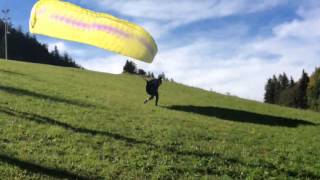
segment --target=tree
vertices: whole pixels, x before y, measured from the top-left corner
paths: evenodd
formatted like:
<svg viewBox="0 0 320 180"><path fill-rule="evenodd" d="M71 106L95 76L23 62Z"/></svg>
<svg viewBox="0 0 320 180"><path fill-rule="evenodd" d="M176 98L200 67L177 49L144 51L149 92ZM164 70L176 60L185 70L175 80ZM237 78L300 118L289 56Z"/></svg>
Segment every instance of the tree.
<svg viewBox="0 0 320 180"><path fill-rule="evenodd" d="M293 87L296 83L294 81L291 75L290 79L289 88Z"/></svg>
<svg viewBox="0 0 320 180"><path fill-rule="evenodd" d="M310 77L308 86L307 91L308 104L311 109L315 110L320 111L320 68L316 68L315 72Z"/></svg>
<svg viewBox="0 0 320 180"><path fill-rule="evenodd" d="M134 62L127 60L125 66L123 67L123 71L131 74L136 74L137 70L136 65Z"/></svg>
<svg viewBox="0 0 320 180"><path fill-rule="evenodd" d="M297 103L297 107L305 109L308 108L307 90L309 81L309 77L307 73L303 70L302 75L302 76L299 81L298 84L298 88Z"/></svg>
<svg viewBox="0 0 320 180"><path fill-rule="evenodd" d="M275 104L286 105L290 104L290 106L292 106L292 102L289 102L288 97L289 94L294 94L293 91L294 90L287 90L294 86L295 83L294 82L292 78L291 78L290 82L289 80L286 74L287 73L283 73L278 76L278 77L275 75L274 74L272 78L268 79L267 83L265 87L265 91L264 100L266 103Z"/></svg>
<svg viewBox="0 0 320 180"><path fill-rule="evenodd" d="M154 79L155 78L154 73L150 72L147 73L147 77L148 77L152 79Z"/></svg>
<svg viewBox="0 0 320 180"><path fill-rule="evenodd" d="M280 82L275 75L274 75L272 79L272 82L274 86L274 96L273 100L274 104L278 104L279 102L281 90L281 84Z"/></svg>
<svg viewBox="0 0 320 180"><path fill-rule="evenodd" d="M279 81L281 90L284 90L288 88L289 86L289 80L286 74L284 73L281 75L280 73L279 77Z"/></svg>
<svg viewBox="0 0 320 180"><path fill-rule="evenodd" d="M266 103L274 104L278 104L279 103L280 95L282 89L281 88L281 84L277 77L274 74L272 78L273 79L268 79L267 83L265 87L265 96L264 98ZM279 79L281 79L282 79L282 74L281 77L279 75Z"/></svg>
<svg viewBox="0 0 320 180"><path fill-rule="evenodd" d="M279 104L285 106L297 108L298 106L298 94L299 92L298 85L295 85L295 86L288 88L282 91L280 94Z"/></svg>
<svg viewBox="0 0 320 180"><path fill-rule="evenodd" d="M46 64L56 65L68 67L74 67L79 68L80 66L75 63L68 54L68 59L61 55L56 46L53 53L48 52L48 46L44 44L39 43L34 35L30 35L29 33L23 33L21 28L16 29L12 27L9 22L9 27L8 42L8 57L15 60ZM4 43L0 43L0 58L4 56ZM4 32L4 26L3 21L0 20L0 32ZM4 41L4 37L3 33L0 33L0 42Z"/></svg>
<svg viewBox="0 0 320 180"><path fill-rule="evenodd" d="M264 102L267 103L273 104L275 103L274 101L275 91L275 87L273 82L272 79L268 79L267 83L265 87L265 89Z"/></svg>
<svg viewBox="0 0 320 180"><path fill-rule="evenodd" d="M164 72L162 72L162 73L158 75L158 78L162 77L162 80L165 81L167 80L166 76Z"/></svg>
<svg viewBox="0 0 320 180"><path fill-rule="evenodd" d="M52 52L53 57L57 59L61 58L60 57L59 51L56 45L55 44L54 49Z"/></svg>

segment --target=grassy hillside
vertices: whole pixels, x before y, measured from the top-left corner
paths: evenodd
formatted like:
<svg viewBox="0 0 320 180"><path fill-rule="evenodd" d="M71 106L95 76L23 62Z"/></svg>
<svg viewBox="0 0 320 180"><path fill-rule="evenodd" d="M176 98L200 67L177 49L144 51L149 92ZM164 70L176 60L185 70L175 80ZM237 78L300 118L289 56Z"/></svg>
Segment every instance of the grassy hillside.
<svg viewBox="0 0 320 180"><path fill-rule="evenodd" d="M146 97L144 88L145 82L140 77L127 75L113 75L82 70L1 60L0 67L0 179L53 179L57 178L76 179L108 179L115 178L130 179L172 179L201 178L199 177L230 179L253 178L257 179L275 177L281 179L320 179L320 114L309 111L304 111L259 103L209 92L172 83L164 83L160 90L160 107L155 107L154 102L144 105L143 101Z"/></svg>

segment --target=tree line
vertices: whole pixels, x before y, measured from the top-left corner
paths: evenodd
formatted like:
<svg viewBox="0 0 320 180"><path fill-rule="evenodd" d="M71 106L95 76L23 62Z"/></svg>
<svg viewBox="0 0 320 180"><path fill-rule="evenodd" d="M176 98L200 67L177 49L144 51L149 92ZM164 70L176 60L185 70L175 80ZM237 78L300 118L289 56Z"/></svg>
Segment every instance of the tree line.
<svg viewBox="0 0 320 180"><path fill-rule="evenodd" d="M310 109L320 111L320 68L316 68L310 77L309 77L307 73L303 70L302 74L299 80L296 83L291 76L290 80L287 75L284 73L277 76L275 75L271 78L269 78L265 86L265 90L264 101L265 103L276 104L296 108L306 109Z"/></svg>
<svg viewBox="0 0 320 180"><path fill-rule="evenodd" d="M145 70L137 68L137 65L132 61L127 60L123 68L123 72L126 73L138 75L152 79L156 77L155 76L153 72L146 72ZM160 75L161 75L163 80L165 81L169 81L169 80L166 76L165 73L161 73ZM173 79L170 80L171 81L173 82Z"/></svg>
<svg viewBox="0 0 320 180"><path fill-rule="evenodd" d="M35 36L28 33L23 33L21 28L14 28L9 22L8 27L9 30L7 35L8 43L8 59L20 61L25 61L29 62L47 64L67 67L71 67L80 68L80 65L76 64L76 62L65 52L61 54L55 45L53 52L49 52L48 45L42 44L37 40ZM4 22L0 19L0 58L5 58L4 29Z"/></svg>

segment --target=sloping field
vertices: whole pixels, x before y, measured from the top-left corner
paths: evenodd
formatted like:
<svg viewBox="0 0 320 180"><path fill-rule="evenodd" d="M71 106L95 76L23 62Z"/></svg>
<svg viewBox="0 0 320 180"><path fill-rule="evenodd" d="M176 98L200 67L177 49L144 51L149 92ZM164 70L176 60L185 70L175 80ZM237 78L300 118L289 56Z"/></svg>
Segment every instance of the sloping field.
<svg viewBox="0 0 320 180"><path fill-rule="evenodd" d="M205 177L213 179L259 179L275 177L279 179L320 179L320 113L298 110L259 103L222 95L173 83L165 82L160 88L160 107L155 107L153 101L146 105L142 103L146 97L145 82L141 77L129 75L113 75L83 70L0 60L0 179L54 179L58 178L73 179L180 179Z"/></svg>

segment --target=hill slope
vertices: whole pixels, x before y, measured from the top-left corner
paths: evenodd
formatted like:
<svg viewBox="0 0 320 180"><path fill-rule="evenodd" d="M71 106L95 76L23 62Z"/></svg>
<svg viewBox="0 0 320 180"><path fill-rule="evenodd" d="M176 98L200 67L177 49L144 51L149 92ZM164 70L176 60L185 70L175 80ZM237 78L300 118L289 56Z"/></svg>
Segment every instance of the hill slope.
<svg viewBox="0 0 320 180"><path fill-rule="evenodd" d="M0 60L0 177L21 179L40 178L46 179L65 178L92 179L129 178L140 179L159 178L163 179L172 178L200 177L223 178L261 178L274 177L285 179L289 177L319 179L320 175L320 114L309 111L302 111L278 106L268 105L213 93L172 83L164 83L160 90L160 107L155 107L153 102L146 105L142 103L146 96L144 88L145 82L140 77L128 75L113 75L93 72L77 69L56 67L52 66Z"/></svg>

